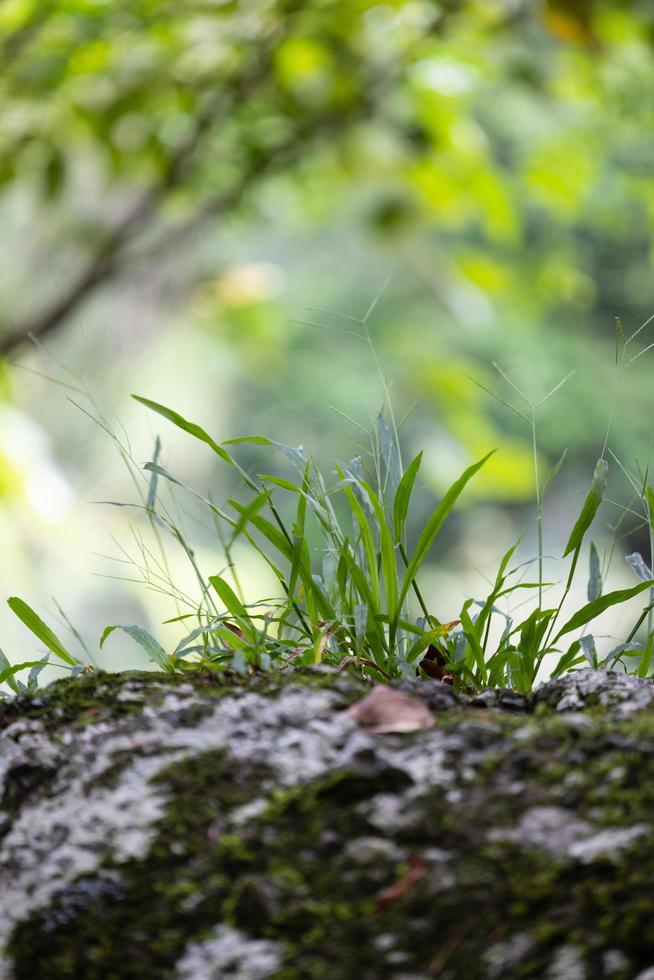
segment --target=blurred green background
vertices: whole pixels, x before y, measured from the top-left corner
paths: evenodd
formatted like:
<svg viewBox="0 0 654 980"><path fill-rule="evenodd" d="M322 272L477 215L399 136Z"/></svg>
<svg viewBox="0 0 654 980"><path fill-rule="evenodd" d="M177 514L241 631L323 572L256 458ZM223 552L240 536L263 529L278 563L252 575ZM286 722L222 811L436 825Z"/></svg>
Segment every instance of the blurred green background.
<svg viewBox="0 0 654 980"><path fill-rule="evenodd" d="M253 432L306 448L326 467L356 454L385 399L373 356L357 322L386 284L369 322L378 358L388 381L406 458L426 452L416 523L462 467L491 448L499 449L450 526L424 590L436 614L451 620L465 594L481 594L502 552L525 530L524 557L534 555L531 435L525 424L469 378L515 402L516 396L491 365L495 360L535 403L574 368L575 374L538 413L542 472L569 450L545 510L546 551L559 555L604 439L614 384L616 315L628 336L653 313L652 250L654 207L654 8L644 0L484 0L477 2L410 0L197 0L4 0L0 5L0 404L0 595L21 594L51 623L62 622L53 595L94 651L104 624L140 622L167 644L175 632L158 624L177 613L157 576L142 580L147 529L136 512L93 502L135 500L134 488L109 435L84 412L102 416L142 465L162 434L162 463L191 485L222 503L234 489L228 475L190 442L128 398L133 391L173 406L221 439ZM651 364L647 353L629 366L609 444L626 467L646 466L652 431ZM213 538L183 495L176 502L206 573L221 570ZM12 661L33 654L33 640L7 610L0 617L0 642ZM102 657L105 664L141 663L129 639L115 635ZM253 472L277 472L284 462L250 446L240 457ZM620 527L619 549L648 551L643 531L632 518ZM242 573L255 598L273 585L245 553ZM614 464L609 496L628 501L627 482ZM171 575L186 587L185 556L170 548ZM603 508L597 538L605 541L620 511ZM634 354L654 340L646 328L634 342ZM617 562L616 581L634 584L628 568Z"/></svg>

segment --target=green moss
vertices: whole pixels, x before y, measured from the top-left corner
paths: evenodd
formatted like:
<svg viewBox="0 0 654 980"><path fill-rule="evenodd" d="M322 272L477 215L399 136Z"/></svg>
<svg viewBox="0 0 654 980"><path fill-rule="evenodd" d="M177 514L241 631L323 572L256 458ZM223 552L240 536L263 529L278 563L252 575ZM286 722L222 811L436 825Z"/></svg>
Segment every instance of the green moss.
<svg viewBox="0 0 654 980"><path fill-rule="evenodd" d="M81 727L107 719L117 719L141 711L146 700L153 697L152 691L153 675L147 672L132 672L124 674L101 673L84 675L74 680L62 679L35 693L21 695L0 705L0 729L21 718L37 718L49 731L66 726ZM128 681L143 694L143 698L121 701L118 696ZM157 675L157 685L172 684L166 675Z"/></svg>
<svg viewBox="0 0 654 980"><path fill-rule="evenodd" d="M48 790L57 774L57 770L44 765L26 764L10 768L3 779L3 792L0 801L0 839L10 826L13 819L20 811L23 806Z"/></svg>
<svg viewBox="0 0 654 980"><path fill-rule="evenodd" d="M96 672L73 679L62 679L37 692L21 695L0 704L0 730L23 718L36 718L50 731L69 726L79 728L106 720L114 721L141 712L146 704L157 706L167 694L182 686L191 686L202 701L180 713L179 724L195 725L202 716L211 710L210 700L239 692L255 691L267 697L277 697L286 686L299 684L311 688L337 689L345 706L363 695L369 687L368 682L353 676L342 677L326 671L307 669L282 674L262 674L251 677L206 670L181 674L169 674L144 671L130 671L119 673ZM121 700L120 695L129 684L129 699Z"/></svg>
<svg viewBox="0 0 654 980"><path fill-rule="evenodd" d="M502 980L543 977L558 946L578 944L589 976L603 977L602 956L610 949L623 949L630 966L612 980L628 980L651 963L651 885L654 863L651 835L636 841L613 862L607 858L588 864L552 857L528 842L491 840L489 830L517 825L527 805L557 805L601 826L627 826L647 819L654 806L654 720L651 714L620 720L598 713L588 726L576 726L557 714L529 717L455 707L437 716L437 729L453 737L450 763L459 797L437 787L407 805L409 820L382 830L371 820L371 803L378 794L401 794L411 783L406 773L371 756L369 770L341 770L293 789L271 789L272 774L255 759L235 764L220 750L170 765L156 780L171 797L147 856L118 867L107 863L96 875L80 879L44 909L16 928L12 941L16 980L44 976L56 980L82 975L87 980L166 980L189 941L206 936L214 925L223 921L252 936L276 940L285 952L279 980L335 978L373 980L401 973L483 980L487 975L486 952L496 944L522 933L531 943L521 960L501 972ZM240 825L227 819L235 807L268 797L260 816ZM357 839L386 836L395 847L380 848L373 859L357 859ZM427 871L410 882L407 861ZM408 736L383 736L400 744ZM324 683L320 673L309 682Z"/></svg>

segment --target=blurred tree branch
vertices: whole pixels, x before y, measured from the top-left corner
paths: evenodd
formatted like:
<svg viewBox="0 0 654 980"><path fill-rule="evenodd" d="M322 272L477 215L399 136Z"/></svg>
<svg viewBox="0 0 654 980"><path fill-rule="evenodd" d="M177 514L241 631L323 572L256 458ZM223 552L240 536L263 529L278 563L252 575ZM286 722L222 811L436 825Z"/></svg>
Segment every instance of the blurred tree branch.
<svg viewBox="0 0 654 980"><path fill-rule="evenodd" d="M265 174L299 161L307 150L328 135L337 139L354 123L372 112L397 68L396 64L368 65L349 42L346 25L339 23L337 4L321 25L320 4L315 11L296 0L279 0L272 8L277 16L272 21L262 20L260 35L244 45L237 36L233 63L229 63L223 77L202 78L195 82L190 105L196 105L191 132L171 155L159 165L159 174L137 194L124 215L101 234L77 274L46 307L0 332L0 356L11 356L30 338L43 339L60 329L85 302L136 264L163 254L207 222L235 210ZM308 31L302 20L311 14L324 29L325 50L351 88L346 97L326 98L306 107L279 83L279 54L287 43ZM241 165L216 193L199 193L197 204L186 219L170 226L161 221L161 210L171 194L192 184L198 171L211 160L215 148L228 143L230 128L243 127L235 146ZM34 39L37 49L48 18L37 9L25 23L14 31L0 56L17 60ZM284 136L269 147L259 144L247 131L252 106L260 113L265 105L273 122L283 121ZM169 80L176 98L190 98L175 79ZM20 138L11 149L18 155L20 151ZM309 19L307 23L314 32L317 26ZM29 68L30 54L24 55Z"/></svg>
<svg viewBox="0 0 654 980"><path fill-rule="evenodd" d="M422 221L474 241L478 249L516 247L536 216L541 229L544 207L554 226L566 230L601 170L591 131L584 145L574 126L545 113L557 51L572 45L595 66L604 44L595 13L614 4L553 1L540 5L506 0L480 16L479 7L457 0L435 3L430 0L259 0L173 4L166 0L113 0L108 4L76 4L66 0L23 0L19 5L0 3L0 190L27 204L33 230L17 243L16 307L5 304L0 325L0 356L13 355L29 338L53 335L102 289L167 254L212 221L238 209L267 175L320 157L316 150L355 146L346 138L363 119L379 127L354 165L379 193L368 218L380 230L393 231L406 220ZM596 78L595 99L643 113L634 141L633 158L646 152L636 144L651 127L640 79L626 71ZM349 180L349 164L330 154L331 173ZM633 38L639 38L649 20L633 13ZM571 105L588 104L568 78ZM169 204L182 202L186 216L173 221ZM460 27L463 40L458 48L449 43ZM365 144L370 127L360 127Z"/></svg>

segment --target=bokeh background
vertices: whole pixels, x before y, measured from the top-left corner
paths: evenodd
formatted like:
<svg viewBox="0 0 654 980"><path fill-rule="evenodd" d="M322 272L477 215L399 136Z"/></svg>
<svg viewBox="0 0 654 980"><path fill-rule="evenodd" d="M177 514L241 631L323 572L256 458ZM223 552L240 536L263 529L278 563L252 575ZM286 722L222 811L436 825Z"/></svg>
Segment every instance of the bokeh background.
<svg viewBox="0 0 654 980"><path fill-rule="evenodd" d="M174 407L221 439L257 432L290 445L303 444L330 474L333 460L356 456L385 399L379 372L358 320L378 297L368 324L401 428L404 457L426 452L414 517L416 525L463 466L495 446L499 450L448 527L422 588L436 615L453 619L465 595L482 595L503 551L523 532L522 557L534 555L534 483L530 428L473 380L518 405L520 400L493 367L494 360L535 403L574 368L574 376L538 411L540 472L569 451L545 504L546 551L559 556L603 444L615 380L616 315L629 336L653 313L652 244L654 205L654 12L647 0L442 0L183 0L1 0L0 13L0 596L21 595L65 636L61 608L97 658L98 637L107 623L140 623L169 645L180 626L160 624L178 613L140 511L96 503L138 499L115 438L142 466L160 433L164 466L221 504L235 491L230 475L195 444L129 398L133 391ZM628 470L646 470L652 434L652 365L646 352L626 372L609 445ZM181 493L173 503L207 574L219 572L223 564L209 523ZM605 550L631 490L617 463L612 464L609 491L594 537ZM635 515L622 516L616 535L615 583L635 581L622 556L637 549L649 560L647 539ZM12 661L30 658L39 646L6 608L0 615L0 643ZM128 638L115 634L99 658L106 666L140 665L141 654ZM284 459L251 445L240 456L251 472L284 472ZM237 555L248 591L260 598L273 586L250 556ZM180 589L192 588L183 553L170 543L167 568ZM634 354L654 340L647 327L633 343Z"/></svg>

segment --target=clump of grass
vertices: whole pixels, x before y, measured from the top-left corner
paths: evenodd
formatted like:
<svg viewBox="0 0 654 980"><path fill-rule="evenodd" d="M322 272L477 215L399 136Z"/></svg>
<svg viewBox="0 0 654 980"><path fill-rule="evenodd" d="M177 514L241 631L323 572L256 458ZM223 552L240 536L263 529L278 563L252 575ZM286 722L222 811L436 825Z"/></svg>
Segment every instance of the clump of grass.
<svg viewBox="0 0 654 980"><path fill-rule="evenodd" d="M437 546L440 530L468 485L492 455L492 451L465 469L434 508L410 549L406 532L423 454L403 466L398 431L384 382L385 404L369 437L369 450L346 463L338 463L330 480L302 448L293 448L258 434L218 443L205 429L165 405L139 395L132 396L143 406L200 442L239 478L245 492L242 499L231 498L222 508L186 485L159 463L161 444L157 438L152 460L145 465L138 506L147 514L162 554L158 560L138 537L142 576L151 587L170 592L179 613L167 622L184 623L189 631L171 652L139 625L111 625L103 632L100 647L116 628L127 632L161 670L172 672L209 668L249 672L321 664L359 671L379 680L431 675L470 690L504 685L527 693L541 675L545 657L553 659L552 677L585 665L624 668L644 677L650 674L653 644L654 578L641 555L628 556L639 581L632 587L602 594L610 554L603 570L597 548L590 542L587 602L565 619L561 613L574 583L589 530L605 498L609 465L609 436L624 370L649 347L629 358L630 346L647 323L626 339L618 322L616 346L616 394L602 450L579 516L571 529L562 558L570 562L559 603L549 608L543 603L551 583L544 583L543 502L546 489L563 462L563 457L543 480L539 474L537 434L537 413L568 379L559 382L543 399L532 402L498 365L499 374L526 406L525 410L490 392L528 424L533 448L538 555L536 581L523 581L528 562L512 565L517 545L505 552L488 595L482 600L466 599L456 618L444 623L432 613L420 587L420 571ZM198 499L216 528L223 565L205 577L177 520L161 501L161 481ZM588 626L607 609L627 602L648 591L649 596L625 642L600 659ZM251 604L246 601L233 556L235 546L244 542L269 566L279 587L277 596ZM23 600L13 597L9 606L59 661L75 672L86 668ZM253 478L238 460L238 445L252 444L282 453L295 467L293 480L266 473ZM161 538L167 533L185 551L199 586L199 598L189 597L171 583ZM619 464L635 491L654 548L654 493L645 471L638 479ZM3 654L0 659L0 679L18 693L26 687L15 675L28 668L32 671L27 687L35 685L44 661L10 665ZM515 621L498 604L521 589L536 594L535 609ZM100 415L99 424L110 432L131 472L137 468L130 451ZM376 358L367 323L377 299L363 318L355 319ZM501 617L504 626L496 642L491 627L494 617ZM636 639L646 619L648 632L643 642Z"/></svg>

